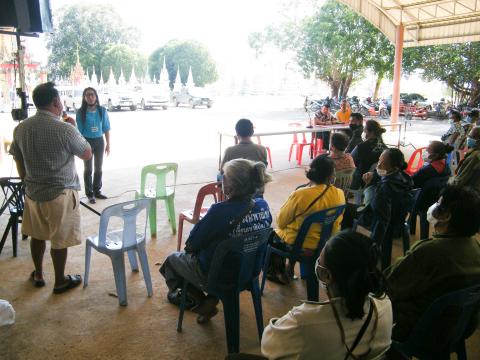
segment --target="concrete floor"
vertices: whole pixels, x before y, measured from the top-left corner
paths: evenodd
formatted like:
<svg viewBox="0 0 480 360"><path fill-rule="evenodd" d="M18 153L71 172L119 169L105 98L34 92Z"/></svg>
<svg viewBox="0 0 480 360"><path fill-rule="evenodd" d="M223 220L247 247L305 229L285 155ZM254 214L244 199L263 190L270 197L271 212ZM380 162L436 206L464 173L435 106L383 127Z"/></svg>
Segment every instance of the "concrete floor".
<svg viewBox="0 0 480 360"><path fill-rule="evenodd" d="M186 313L183 333L176 333L178 309L166 300L167 288L157 269L169 253L176 249L177 237L171 234L163 204L159 203L158 213L158 238L147 238L147 249L154 290L154 296L148 299L142 274L127 271L128 307L120 307L116 298L113 274L108 258L101 254L93 252L89 286L85 289L80 287L61 295L52 295L53 271L48 251L45 258L45 278L48 285L39 289L33 287L28 278L33 268L31 260L28 241L20 241L18 257L13 259L10 239L0 256L0 298L11 302L16 312L16 324L0 328L0 359L182 359L222 359L226 352L225 335L222 310L209 324L201 326L196 323L194 314ZM209 157L195 153L187 158L179 160L180 171L175 201L177 213L192 206L200 184L191 184L215 179L217 154L208 149ZM274 182L268 185L265 196L273 213L277 214L278 210L289 194L298 184L305 182L304 170L286 162L288 146L279 144L276 148L273 141ZM121 166L108 168L104 173L104 192L112 198L95 204L95 208L100 211L106 206L135 198L132 190L139 186L140 167L149 161L142 158L133 163L131 159ZM281 316L307 296L303 281L296 281L288 286L281 286L267 282L263 304L265 325L270 318ZM259 343L256 330L253 308L249 294L244 292L241 296L241 328L240 348L242 352L259 353ZM70 248L67 269L68 273L84 275L84 245ZM83 233L85 237L98 231L98 216L82 207ZM480 359L480 336L478 331L467 342L469 359ZM126 154L134 149L140 153L146 153L147 149L137 148L138 144L132 144L122 149L118 139L115 150ZM117 135L122 125L127 132L132 128L121 118L114 123ZM207 139L208 147L216 147L216 136ZM412 142L420 136L418 131L412 131L408 140ZM4 229L8 217L2 216L0 220L0 229ZM4 159L3 167L11 174L11 164ZM401 254L400 245L394 244L394 256ZM184 240L192 226L186 222L184 230ZM170 156L169 151L159 152L164 157ZM175 116L176 109L169 109L169 115ZM194 122L177 126L191 126ZM199 146L199 153L206 150ZM183 109L177 109L181 117ZM437 126L433 131L440 131ZM424 143L428 138L422 137Z"/></svg>

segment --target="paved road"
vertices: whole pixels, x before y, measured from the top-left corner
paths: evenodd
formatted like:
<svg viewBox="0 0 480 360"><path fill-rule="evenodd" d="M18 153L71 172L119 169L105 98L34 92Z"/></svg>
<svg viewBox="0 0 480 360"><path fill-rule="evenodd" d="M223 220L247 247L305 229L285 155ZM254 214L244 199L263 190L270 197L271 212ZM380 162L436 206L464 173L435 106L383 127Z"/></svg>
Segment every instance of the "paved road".
<svg viewBox="0 0 480 360"><path fill-rule="evenodd" d="M112 146L110 157L105 160L104 170L137 169L146 164L164 162L176 162L189 165L198 178L210 177L215 175L219 152L218 131L233 129L236 121L243 117L251 119L258 130L284 129L292 122L299 122L306 125L309 117L302 108L303 99L299 97L248 96L231 98L218 98L211 109L202 108L172 107L167 110L156 110L118 111L110 113ZM437 139L448 128L447 121L425 120L414 120L408 123L405 139L402 132L401 140L412 144L416 147L428 144L428 140ZM274 170L292 167L295 165L287 161L291 135L263 137L261 142L271 148ZM0 117L0 133L9 138L14 125L8 114L2 113ZM386 142L395 145L398 141L398 132L394 131L385 135ZM3 175L11 169L3 158ZM231 145L233 140L226 138L222 147ZM412 147L405 147L406 154L410 154ZM84 168L79 164L79 170Z"/></svg>

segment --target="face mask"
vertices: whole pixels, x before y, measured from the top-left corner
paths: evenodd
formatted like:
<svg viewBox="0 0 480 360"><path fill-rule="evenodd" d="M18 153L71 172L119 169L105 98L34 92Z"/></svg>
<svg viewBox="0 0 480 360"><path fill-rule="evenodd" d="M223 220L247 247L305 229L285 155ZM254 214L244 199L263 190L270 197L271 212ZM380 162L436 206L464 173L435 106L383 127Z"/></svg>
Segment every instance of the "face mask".
<svg viewBox="0 0 480 360"><path fill-rule="evenodd" d="M433 212L438 205L435 203L428 208L427 213L427 221L433 225L435 225L437 222L438 224L438 219L433 216Z"/></svg>
<svg viewBox="0 0 480 360"><path fill-rule="evenodd" d="M362 141L366 141L367 139L365 133L362 133Z"/></svg>
<svg viewBox="0 0 480 360"><path fill-rule="evenodd" d="M362 125L354 124L350 124L349 126L350 130L354 131L360 128L361 126Z"/></svg>
<svg viewBox="0 0 480 360"><path fill-rule="evenodd" d="M471 116L467 116L466 121L466 122L471 123L472 123L472 119Z"/></svg>
<svg viewBox="0 0 480 360"><path fill-rule="evenodd" d="M474 139L470 137L468 137L467 140L466 145L467 143L467 148L469 148L470 149L475 147L477 143L477 140Z"/></svg>
<svg viewBox="0 0 480 360"><path fill-rule="evenodd" d="M386 176L387 174L387 170L383 169L379 169L377 166L376 170L378 175L382 177Z"/></svg>
<svg viewBox="0 0 480 360"><path fill-rule="evenodd" d="M453 119L449 119L448 124L452 125L454 123Z"/></svg>

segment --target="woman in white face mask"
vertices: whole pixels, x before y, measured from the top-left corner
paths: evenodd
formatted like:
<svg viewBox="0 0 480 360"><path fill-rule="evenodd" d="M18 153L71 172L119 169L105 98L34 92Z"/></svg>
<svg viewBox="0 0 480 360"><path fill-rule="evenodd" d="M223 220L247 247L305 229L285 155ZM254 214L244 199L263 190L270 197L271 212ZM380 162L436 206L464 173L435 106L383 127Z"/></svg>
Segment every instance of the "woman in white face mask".
<svg viewBox="0 0 480 360"><path fill-rule="evenodd" d="M425 163L423 167L416 172L412 177L416 188L420 188L430 179L436 177L447 177L451 175L451 171L446 161L447 154L454 150L450 144L445 144L439 141L432 141L427 148L422 154Z"/></svg>
<svg viewBox="0 0 480 360"><path fill-rule="evenodd" d="M450 180L450 183L460 185L473 187L479 191L480 191L480 127L476 126L470 132L468 138L468 143L471 147L465 155L465 158L460 162L456 172L456 176Z"/></svg>
<svg viewBox="0 0 480 360"><path fill-rule="evenodd" d="M470 286L478 283L480 276L480 245L475 235L480 229L480 193L470 188L450 185L445 188L439 201L430 207L428 211L428 219L434 229L433 239L422 240L413 245L409 252L403 257L399 258L385 273L388 285L388 293L394 305L394 316L396 324L394 328L392 338L400 341L404 340L423 313L432 302L442 295L454 290Z"/></svg>
<svg viewBox="0 0 480 360"><path fill-rule="evenodd" d="M324 359L335 360L372 359L388 349L391 343L392 311L390 300L385 296L382 278L376 267L378 259L376 249L369 238L348 229L337 234L327 242L317 262L316 272L319 280L326 287L328 301L318 303L308 302L294 308L281 318L271 320L262 337L262 353L270 359Z"/></svg>
<svg viewBox="0 0 480 360"><path fill-rule="evenodd" d="M390 264L392 243L392 237L398 234L404 222L407 213L411 210L413 203L413 198L411 192L413 187L413 183L409 175L403 171L407 168L403 153L398 149L394 148L390 148L382 152L375 171L365 174L363 179L367 185L365 192L365 209L361 214L358 223L372 232L371 237L378 247L382 249L382 267L385 268Z"/></svg>

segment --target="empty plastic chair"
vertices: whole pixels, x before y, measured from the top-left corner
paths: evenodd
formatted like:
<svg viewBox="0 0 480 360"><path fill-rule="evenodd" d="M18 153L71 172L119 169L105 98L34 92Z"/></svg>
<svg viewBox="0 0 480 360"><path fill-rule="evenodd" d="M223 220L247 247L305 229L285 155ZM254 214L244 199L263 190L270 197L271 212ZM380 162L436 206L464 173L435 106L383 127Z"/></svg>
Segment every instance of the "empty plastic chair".
<svg viewBox="0 0 480 360"><path fill-rule="evenodd" d="M0 184L3 194L3 201L0 207L0 215L1 215L8 210L10 216L7 225L0 242L0 254L2 250L11 229L12 239L13 256L17 257L18 239L18 224L22 222L22 216L23 216L25 192L23 183L19 177L9 177L7 178L0 178ZM22 237L26 239L26 236Z"/></svg>
<svg viewBox="0 0 480 360"><path fill-rule="evenodd" d="M411 176L416 172L422 167L424 163L423 156L422 157L423 153L427 148L426 147L422 147L415 150L412 154L407 164L407 169L404 171L407 173Z"/></svg>
<svg viewBox="0 0 480 360"><path fill-rule="evenodd" d="M136 192L136 199L145 198L153 199L154 201L150 211L150 226L151 236L156 237L157 227L157 200L164 200L168 218L173 234L176 234L176 222L174 202L176 180L177 176L178 164L174 163L161 163L159 164L154 164L143 167L141 173L141 181L140 190ZM155 176L155 188L146 188L147 177L149 174ZM169 173L173 173L173 186L166 186L166 180Z"/></svg>
<svg viewBox="0 0 480 360"><path fill-rule="evenodd" d="M293 135L293 139L292 143L290 147L289 155L289 159L287 160L291 161L291 158L294 147L295 149L295 158L299 166L302 162L303 153L303 149L306 147L311 150L311 143L306 140L306 136L304 132L301 135L301 141L298 140L298 134L294 133ZM303 124L297 123L291 123L287 125L292 128L301 128Z"/></svg>
<svg viewBox="0 0 480 360"><path fill-rule="evenodd" d="M272 163L271 154L270 148L267 146L265 146L267 153L268 158L268 162L271 168L273 167ZM260 136L256 136L258 145L262 145Z"/></svg>
<svg viewBox="0 0 480 360"><path fill-rule="evenodd" d="M197 195L195 204L194 209L187 210L180 213L179 217L178 234L177 251L180 251L181 246L182 242L183 224L184 220L194 224L198 223L208 211L209 207L203 207L203 203L206 196L212 195L216 204L221 198L221 183L216 182L214 183L208 184L201 187Z"/></svg>
<svg viewBox="0 0 480 360"><path fill-rule="evenodd" d="M347 169L336 172L336 176L334 185L338 188L343 190L345 195L345 198L347 198L355 169L356 168L351 168L353 169Z"/></svg>
<svg viewBox="0 0 480 360"><path fill-rule="evenodd" d="M120 305L127 306L127 297L125 271L124 253L127 252L132 271L138 271L138 266L136 256L136 252L138 254L149 298L153 294L152 285L145 245L147 220L150 206L152 206L152 199L140 199L113 205L108 207L103 210L100 218L99 235L88 237L86 243L84 288L88 286L91 254L92 248L110 257L112 263L117 293ZM119 218L124 223L121 229L110 230L109 225L112 218ZM139 218L141 213L145 218Z"/></svg>
<svg viewBox="0 0 480 360"><path fill-rule="evenodd" d="M237 353L239 349L240 315L240 304L239 295L241 291L247 290L251 292L255 313L258 335L260 341L263 333L263 319L261 298L258 280L261 269L268 237L272 230L268 228L238 236L233 236L220 242L216 248L208 275L207 285L204 290L209 294L217 296L223 304L228 353ZM183 313L184 315L188 282L184 281L180 311L177 327L177 331L182 331Z"/></svg>
<svg viewBox="0 0 480 360"><path fill-rule="evenodd" d="M319 297L319 285L316 277L314 268L315 262L324 246L326 242L330 237L332 233L334 223L337 219L343 213L346 205L336 207L327 209L311 214L305 218L298 232L294 243L289 251L282 251L270 245L267 246L267 250L263 267L263 273L261 287L261 293L263 294L266 278L266 274L269 267L271 254L274 253L282 257L287 258L293 263L300 262L303 272L302 277L306 278L307 284L307 299L310 301L318 301ZM303 243L310 228L313 223L321 224L321 229L320 240L315 250L309 249L303 249Z"/></svg>
<svg viewBox="0 0 480 360"><path fill-rule="evenodd" d="M431 304L422 316L410 333L408 339L402 343L393 341L392 346L398 351L409 358L412 357L429 360L439 360L450 359L450 353L455 352L459 360L466 360L465 340L472 334L476 326L475 319L480 303L480 285L475 286L449 293L440 297Z"/></svg>

